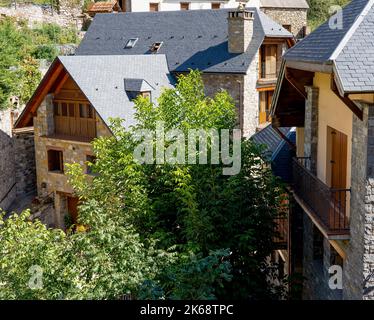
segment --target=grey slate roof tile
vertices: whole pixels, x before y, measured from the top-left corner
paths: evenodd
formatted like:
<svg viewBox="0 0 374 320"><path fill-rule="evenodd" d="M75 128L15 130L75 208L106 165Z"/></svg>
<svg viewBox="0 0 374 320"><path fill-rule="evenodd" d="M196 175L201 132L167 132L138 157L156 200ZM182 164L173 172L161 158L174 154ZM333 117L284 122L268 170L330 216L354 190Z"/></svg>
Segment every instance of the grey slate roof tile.
<svg viewBox="0 0 374 320"><path fill-rule="evenodd" d="M274 37L292 37L292 34L276 23L258 9L254 8L248 9L255 11L254 28L254 34L251 44L246 52L242 54L232 54L228 52L228 27L227 23L228 9L212 10L170 11L152 12L139 12L108 14L97 14L77 50L75 55L146 55L153 54L149 50L153 43L162 41L163 43L157 54L166 54L170 71L183 72L193 69L198 69L205 72L236 73L246 73L249 66L256 54L265 36ZM134 47L129 49L124 48L127 41L132 38L139 39Z"/></svg>
<svg viewBox="0 0 374 320"><path fill-rule="evenodd" d="M336 60L336 66L344 91L348 92L367 91L374 91L374 38L373 34L374 20L374 5L367 14L347 43L342 51L338 56ZM344 71L347 66L355 74L349 74Z"/></svg>
<svg viewBox="0 0 374 320"><path fill-rule="evenodd" d="M125 119L125 126L135 125L134 112L135 114L134 104L129 98L125 90L125 79L141 79L141 81L130 81L131 86L140 84L152 89L151 94L152 101L155 101L160 95L162 87L172 87L175 83L174 78L170 75L167 64L165 55L142 55L134 56L130 55L124 56L101 56L98 55L94 56L62 56L58 58L93 106L104 121L108 123L109 118L113 118L117 117ZM132 89L140 88L137 86Z"/></svg>
<svg viewBox="0 0 374 320"><path fill-rule="evenodd" d="M343 27L340 29L331 29L329 26L329 21L327 21L292 48L284 55L285 60L289 60L311 62L326 62L343 39L345 35L349 30L368 2L370 0L352 0L343 10Z"/></svg>
<svg viewBox="0 0 374 320"><path fill-rule="evenodd" d="M284 56L285 61L300 61L307 62L324 63L328 62L335 63L336 68L342 87L345 92L374 92L374 1L370 0L354 0L343 9L343 29L330 29L328 21L326 22L291 49ZM331 55L338 49L341 49L335 58ZM368 12L364 16L364 10L367 6ZM356 20L361 16L363 19L361 22ZM347 41L344 37L349 37Z"/></svg>

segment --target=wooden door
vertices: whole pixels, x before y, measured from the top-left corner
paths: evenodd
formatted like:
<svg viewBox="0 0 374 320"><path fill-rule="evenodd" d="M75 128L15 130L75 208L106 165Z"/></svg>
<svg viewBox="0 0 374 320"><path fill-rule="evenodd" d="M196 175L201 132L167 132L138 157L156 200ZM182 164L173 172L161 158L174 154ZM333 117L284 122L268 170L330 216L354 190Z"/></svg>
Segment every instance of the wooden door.
<svg viewBox="0 0 374 320"><path fill-rule="evenodd" d="M345 228L347 222L346 211L346 203L347 201L345 189L347 188L347 136L343 133L328 126L328 133L330 142L328 156L329 154L330 172L330 186L333 190L331 196L331 206L329 219L330 227L337 229Z"/></svg>
<svg viewBox="0 0 374 320"><path fill-rule="evenodd" d="M68 211L68 212L72 219L73 224L77 224L78 212L78 210L79 198L75 197L69 197L71 196L67 197Z"/></svg>
<svg viewBox="0 0 374 320"><path fill-rule="evenodd" d="M331 188L336 189L345 189L346 187L347 158L347 136L344 134L334 129L330 128L331 149L330 153L331 175Z"/></svg>

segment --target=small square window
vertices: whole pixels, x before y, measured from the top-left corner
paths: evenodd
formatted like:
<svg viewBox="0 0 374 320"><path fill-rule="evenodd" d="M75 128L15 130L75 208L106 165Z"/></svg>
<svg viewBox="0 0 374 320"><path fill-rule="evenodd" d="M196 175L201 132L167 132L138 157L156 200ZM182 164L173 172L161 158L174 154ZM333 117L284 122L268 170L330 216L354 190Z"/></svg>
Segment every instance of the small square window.
<svg viewBox="0 0 374 320"><path fill-rule="evenodd" d="M151 92L149 91L144 91L146 92L141 92L140 94L142 97L150 99L151 97Z"/></svg>
<svg viewBox="0 0 374 320"><path fill-rule="evenodd" d="M48 150L48 170L51 172L59 173L63 173L64 172L63 163L63 152L58 150Z"/></svg>
<svg viewBox="0 0 374 320"><path fill-rule="evenodd" d="M151 3L149 4L150 8L150 12L155 12L159 11L159 3Z"/></svg>
<svg viewBox="0 0 374 320"><path fill-rule="evenodd" d="M126 49L133 48L136 44L138 40L138 38L133 38L129 39L125 46Z"/></svg>
<svg viewBox="0 0 374 320"><path fill-rule="evenodd" d="M79 104L79 110L81 119L82 118L93 118L93 113L92 106L88 104Z"/></svg>
<svg viewBox="0 0 374 320"><path fill-rule="evenodd" d="M150 49L150 51L156 53L161 47L163 43L164 42L157 42L153 43Z"/></svg>
<svg viewBox="0 0 374 320"><path fill-rule="evenodd" d="M189 10L190 8L190 3L188 2L184 2L180 3L180 9L183 10Z"/></svg>
<svg viewBox="0 0 374 320"><path fill-rule="evenodd" d="M220 9L221 8L221 4L219 3L212 3L211 6L212 9Z"/></svg>

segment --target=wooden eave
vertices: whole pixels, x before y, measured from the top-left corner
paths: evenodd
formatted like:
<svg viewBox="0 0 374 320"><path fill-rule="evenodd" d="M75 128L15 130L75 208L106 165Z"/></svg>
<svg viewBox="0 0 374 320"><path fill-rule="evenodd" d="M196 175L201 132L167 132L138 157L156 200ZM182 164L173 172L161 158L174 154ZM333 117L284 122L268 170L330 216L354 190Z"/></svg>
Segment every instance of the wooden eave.
<svg viewBox="0 0 374 320"><path fill-rule="evenodd" d="M53 62L45 75L35 91L33 95L26 105L26 106L14 125L14 129L18 129L33 126L33 118L36 114L37 110L41 103L44 99L47 94L52 93L57 94L69 77L75 82L77 86L81 91L86 100L90 103L95 110L95 113L106 126L111 133L111 130L101 116L97 111L95 107L80 87L74 80L57 57Z"/></svg>
<svg viewBox="0 0 374 320"><path fill-rule="evenodd" d="M305 103L306 95L305 86L309 86L313 84L314 73L309 71L299 70L288 67L284 60L282 63L281 70L278 80L275 95L273 99L271 110L272 120L272 125L275 127L304 127L305 107Z"/></svg>
<svg viewBox="0 0 374 320"><path fill-rule="evenodd" d="M26 106L14 125L15 130L16 129L33 126L33 118L36 114L36 111L38 107L47 94L53 90L52 87L58 83L58 80L63 78L66 72L62 64L57 57L53 62L32 96L26 105Z"/></svg>

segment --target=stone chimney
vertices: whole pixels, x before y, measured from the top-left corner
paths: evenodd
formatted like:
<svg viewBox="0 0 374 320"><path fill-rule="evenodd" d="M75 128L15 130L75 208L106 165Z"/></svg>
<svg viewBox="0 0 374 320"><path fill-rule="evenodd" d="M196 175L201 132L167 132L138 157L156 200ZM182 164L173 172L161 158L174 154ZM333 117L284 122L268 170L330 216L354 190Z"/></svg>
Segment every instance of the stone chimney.
<svg viewBox="0 0 374 320"><path fill-rule="evenodd" d="M244 6L240 5L235 11L229 11L228 16L228 51L231 53L244 53L247 49L251 41L253 34L253 30L254 12L246 10Z"/></svg>

